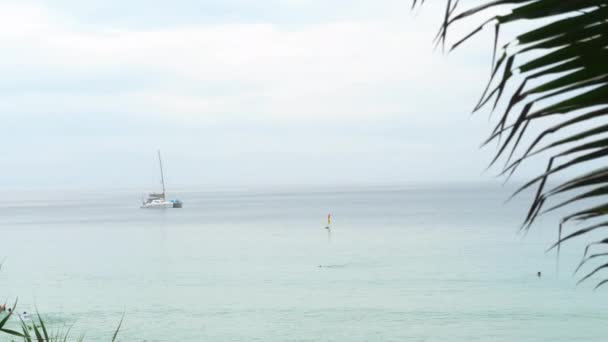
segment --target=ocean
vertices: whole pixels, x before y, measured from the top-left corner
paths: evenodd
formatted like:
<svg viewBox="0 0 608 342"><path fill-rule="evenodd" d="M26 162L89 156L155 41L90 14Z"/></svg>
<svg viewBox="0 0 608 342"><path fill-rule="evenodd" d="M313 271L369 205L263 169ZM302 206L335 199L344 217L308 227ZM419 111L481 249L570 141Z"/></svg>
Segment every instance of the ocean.
<svg viewBox="0 0 608 342"><path fill-rule="evenodd" d="M85 333L85 341L109 341L124 313L118 341L338 341L343 342L428 341L605 341L607 291L592 291L597 279L576 286L577 276L571 275L583 251L584 239L563 247L558 268L555 253L545 251L557 237L557 218L551 215L539 221L526 236L518 230L530 200L529 194L503 204L513 188L496 185L398 185L392 186L310 187L243 190L199 189L175 193L185 203L182 209L140 210L141 193L134 191L5 192L0 201L0 302L18 300L18 312L39 310L51 331L70 329L73 339ZM325 230L327 213L332 213L331 231ZM9 336L0 334L0 340L10 341Z"/></svg>

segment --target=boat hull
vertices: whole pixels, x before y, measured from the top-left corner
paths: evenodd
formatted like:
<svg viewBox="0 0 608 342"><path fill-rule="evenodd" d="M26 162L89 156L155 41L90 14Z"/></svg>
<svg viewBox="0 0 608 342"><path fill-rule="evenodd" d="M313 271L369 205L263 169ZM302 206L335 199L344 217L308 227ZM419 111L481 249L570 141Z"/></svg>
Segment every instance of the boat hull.
<svg viewBox="0 0 608 342"><path fill-rule="evenodd" d="M173 208L174 206L175 205L171 202L155 202L151 203L147 203L143 204L140 208L145 209L160 209Z"/></svg>

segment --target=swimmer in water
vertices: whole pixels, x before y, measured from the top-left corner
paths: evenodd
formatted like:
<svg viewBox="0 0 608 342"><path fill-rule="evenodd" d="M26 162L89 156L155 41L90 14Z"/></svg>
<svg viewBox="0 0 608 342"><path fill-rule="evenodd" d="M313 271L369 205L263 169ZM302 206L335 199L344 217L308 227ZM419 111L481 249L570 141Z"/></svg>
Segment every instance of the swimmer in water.
<svg viewBox="0 0 608 342"><path fill-rule="evenodd" d="M540 278L541 277L541 273L539 270L537 273L537 277Z"/></svg>

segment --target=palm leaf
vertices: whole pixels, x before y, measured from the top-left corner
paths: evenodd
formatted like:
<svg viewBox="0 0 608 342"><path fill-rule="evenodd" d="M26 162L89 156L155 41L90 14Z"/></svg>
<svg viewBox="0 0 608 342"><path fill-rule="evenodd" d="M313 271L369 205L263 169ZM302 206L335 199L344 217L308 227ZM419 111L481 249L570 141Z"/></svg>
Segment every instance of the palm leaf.
<svg viewBox="0 0 608 342"><path fill-rule="evenodd" d="M608 227L608 222L596 221L608 216L608 168L604 167L608 154L608 125L605 121L608 116L608 0L487 0L477 6L457 12L455 2L447 1L443 22L437 36L441 46L446 44L448 30L462 21L477 18L500 7L505 10L504 14L487 16L481 19L482 24L454 43L450 50L459 47L488 26L494 25L494 46L490 79L473 111L477 111L493 102L492 111L503 104L504 109L489 137L484 143L498 142L498 149L490 165L502 159L505 163L499 175L510 177L531 159L546 159L546 170L526 183L516 191L516 195L529 188L536 187L532 203L524 218L522 227L529 230L538 216L548 212L562 212L559 228L559 240L548 249L559 248L562 243ZM608 245L608 238L587 244L577 271L591 262L600 262L582 278L581 282L592 277L608 267L608 263L601 263L608 253L601 252L588 255L590 249ZM501 26L515 26L522 20L537 24L535 28L518 32L515 39L499 46ZM570 221L589 222L587 227L568 232L561 238L562 228L568 230ZM531 122L542 129L535 136L529 129ZM565 181L559 181L558 177L563 174L574 175ZM570 210L574 204L584 205L582 209ZM606 284L608 280L598 282L596 288ZM412 1L415 6L425 1ZM549 189L549 182L558 182ZM552 119L550 126L546 119ZM552 202L548 209L543 208Z"/></svg>
<svg viewBox="0 0 608 342"><path fill-rule="evenodd" d="M40 315L37 309L36 308L36 312L38 320L40 324L43 335L45 341L49 341L50 340L49 337L46 327L43 320Z"/></svg>
<svg viewBox="0 0 608 342"><path fill-rule="evenodd" d="M15 311L17 304L18 300L15 300L15 302L9 313L1 320L0 321L0 331L11 335L23 338L25 337L25 335L19 332L10 329L4 328L5 325L8 321Z"/></svg>
<svg viewBox="0 0 608 342"><path fill-rule="evenodd" d="M123 312L123 314L120 321L118 326L114 333L111 341L114 342L115 342L117 337L122 324L124 319L125 314Z"/></svg>

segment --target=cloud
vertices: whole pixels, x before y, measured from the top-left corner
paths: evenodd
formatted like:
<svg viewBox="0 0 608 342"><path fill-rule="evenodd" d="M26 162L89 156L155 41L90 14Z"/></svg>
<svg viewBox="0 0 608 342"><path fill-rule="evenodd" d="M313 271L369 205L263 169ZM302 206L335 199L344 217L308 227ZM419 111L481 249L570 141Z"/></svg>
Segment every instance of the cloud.
<svg viewBox="0 0 608 342"><path fill-rule="evenodd" d="M143 12L147 24L125 24L121 19L103 24L63 8L84 10L79 4L62 0L59 7L46 7L37 2L3 2L0 6L0 43L4 49L0 61L0 119L0 142L6 144L20 143L0 162L7 172L4 182L27 183L138 184L147 170L148 151L161 147L172 159L182 183L199 183L203 169L207 182L232 183L242 174L248 174L251 182L349 181L381 179L428 179L442 172L441 167L428 172L435 162L474 149L480 137L462 132L479 131L479 126L470 126L466 114L487 75L487 57L476 47L450 57L431 51L437 16L411 18L406 5L399 1L402 14L379 7L397 8L392 0L366 7L352 4L345 10L315 0L305 13L321 13L326 5L333 14L318 20L304 18L291 25L277 19L286 9L256 19L196 21L157 24ZM473 157L450 177L462 177L469 168L476 177L479 161ZM289 13L306 5L301 0L288 3ZM122 8L119 2L107 2L109 8ZM65 168L78 160L79 168ZM333 172L318 168L320 164L332 168ZM264 7L279 3L270 1Z"/></svg>
<svg viewBox="0 0 608 342"><path fill-rule="evenodd" d="M11 5L0 9L1 43L8 52L0 62L0 69L5 76L0 84L0 88L9 89L16 84L19 93L5 91L0 112L45 113L81 113L116 112L135 116L144 115L205 122L252 115L278 120L343 119L365 119L406 114L421 106L434 107L432 101L420 101L426 92L431 92L439 80L430 75L441 75L441 81L464 83L479 74L479 66L461 65L456 68L446 62L442 54L431 54L429 23L340 22L316 24L293 29L271 24L223 24L151 29L97 29L81 28L76 21L61 16L44 7ZM391 99L382 94L397 92L402 94Z"/></svg>

